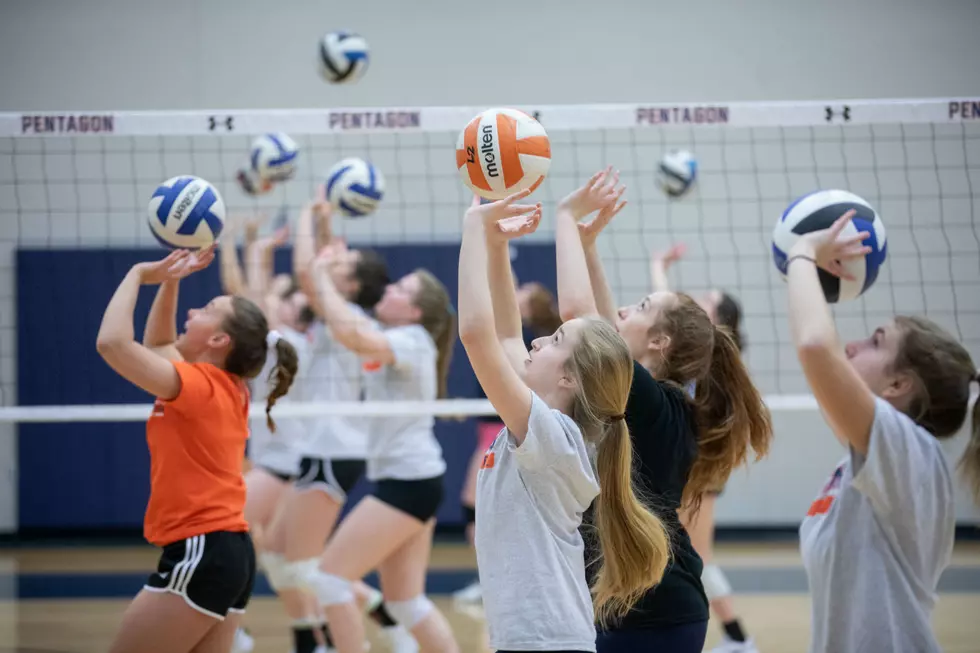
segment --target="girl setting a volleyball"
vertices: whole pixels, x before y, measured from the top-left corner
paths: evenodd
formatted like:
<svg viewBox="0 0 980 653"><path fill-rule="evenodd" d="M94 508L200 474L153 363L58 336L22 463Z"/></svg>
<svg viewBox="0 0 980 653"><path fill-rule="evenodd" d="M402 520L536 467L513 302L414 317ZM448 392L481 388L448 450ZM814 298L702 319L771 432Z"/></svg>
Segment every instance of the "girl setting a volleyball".
<svg viewBox="0 0 980 653"><path fill-rule="evenodd" d="M363 499L337 527L317 565L303 570L304 585L312 589L326 615L338 653L362 653L366 638L352 585L372 569L378 569L386 609L397 623L410 631L423 650L439 653L456 653L458 649L447 621L425 594L425 584L437 512L443 496L443 477L446 467L435 433L433 416L384 415L373 418L365 427L368 442L367 477L376 483L373 494ZM359 356L364 374L364 400L384 402L420 402L444 397L455 332L455 318L446 288L429 272L421 268L388 285L374 310L380 329L368 317L353 310L337 286L332 268L349 259L346 247L340 242L317 258L312 272L323 319L335 342Z"/></svg>
<svg viewBox="0 0 980 653"><path fill-rule="evenodd" d="M516 204L529 190L492 204L472 207L464 218L459 274L460 336L474 370L489 399L506 426L487 453L478 481L476 532L477 556L491 646L498 651L596 651L595 617L603 624L626 614L645 589L660 581L670 551L663 523L637 501L630 480L632 453L624 416L632 374L630 352L613 327L595 316L565 322L554 334L534 340L530 354L522 343L520 315L510 268L507 239L534 231L540 218L540 206ZM585 547L579 530L584 512L595 498L603 557L590 593L585 571ZM581 244L559 251L559 269L577 270L586 306L591 295ZM578 240L574 224L556 237L559 241Z"/></svg>
<svg viewBox="0 0 980 653"><path fill-rule="evenodd" d="M277 355L267 406L268 426L275 429L268 411L286 393L298 369L294 347L270 330L261 309L242 297L218 296L202 308L189 311L183 334L177 337L176 310L179 279L207 266L214 257L214 246L196 253L178 249L159 262L136 264L125 277L106 308L96 344L101 357L120 375L157 398L146 427L151 466L151 488L143 532L148 541L163 549L157 570L127 609L111 649L112 653L225 653L230 649L240 617L249 602L255 575L255 555L244 514L246 490L241 468L248 431L249 394L244 381L259 374L271 348ZM142 345L134 339L133 314L140 285L160 284L148 318Z"/></svg>
<svg viewBox="0 0 980 653"><path fill-rule="evenodd" d="M681 512L681 521L704 565L701 580L712 610L720 621L724 632L724 642L710 653L758 653L753 640L748 637L735 610L731 586L721 567L713 563L713 551L715 527L715 505L725 486L725 479L719 479L718 483L702 495L700 503L695 509ZM739 301L731 294L718 288L714 288L694 297L714 325L726 327L739 351L743 351L745 338L742 334L742 310ZM652 256L650 265L652 286L655 292L670 292L668 273L670 267L681 259L687 250L683 243L676 243L665 251L656 253Z"/></svg>
<svg viewBox="0 0 980 653"><path fill-rule="evenodd" d="M874 247L880 243L871 230L853 228L854 208L836 220L831 227L801 235L785 254L790 330L802 368L827 424L849 451L810 508L800 528L801 551L812 595L811 653L846 651L940 652L930 621L940 576L951 560L955 525L953 479L939 441L957 433L966 419L972 382L977 378L977 370L967 350L942 328L924 317L898 316L875 329L868 338L841 347L826 294L856 284L855 268L877 268ZM980 503L980 406L974 406L971 441L960 464Z"/></svg>
<svg viewBox="0 0 980 653"><path fill-rule="evenodd" d="M590 314L596 309L623 337L634 361L632 384L625 413L634 450L639 460L633 480L670 531L672 560L659 586L650 586L630 613L602 625L597 641L599 653L630 653L641 650L668 650L680 653L701 653L708 622L708 604L701 581L702 563L678 517L679 508L696 509L700 498L746 460L753 449L758 457L767 452L772 436L770 416L741 359L736 343L725 329L715 326L695 300L684 293L656 292L636 304L616 309L596 245L597 236L626 203L617 203L626 188L616 188L619 176L608 167L561 201L557 212L556 243L560 262L567 249L577 253L584 247L582 271L573 266L558 266L559 309L566 320ZM599 548L590 537L590 560L599 556ZM604 525L601 519L594 521L601 541ZM564 233L574 233L577 228L580 238L559 238ZM592 220L580 222L595 212Z"/></svg>

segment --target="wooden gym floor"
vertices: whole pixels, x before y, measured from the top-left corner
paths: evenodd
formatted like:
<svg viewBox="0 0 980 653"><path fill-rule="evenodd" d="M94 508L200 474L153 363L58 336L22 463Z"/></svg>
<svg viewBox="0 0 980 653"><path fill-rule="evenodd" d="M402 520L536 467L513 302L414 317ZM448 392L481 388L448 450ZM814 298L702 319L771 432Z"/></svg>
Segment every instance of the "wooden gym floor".
<svg viewBox="0 0 980 653"><path fill-rule="evenodd" d="M127 601L139 590L147 573L156 565L156 551L148 546L138 547L13 548L0 550L0 653L93 653L106 650ZM789 653L806 651L809 634L809 598L796 544L762 543L754 545L730 544L720 546L716 557L736 588L738 609L748 630L764 653ZM947 653L978 653L980 642L980 543L959 543L951 566L942 579L940 600L933 617L941 645ZM478 609L456 610L448 594L470 582L476 576L473 555L462 545L441 543L434 550L428 590L453 625L463 653L484 653L482 620ZM286 653L291 648L286 617L262 579L246 616L246 625L256 641L256 653ZM719 640L719 626L711 623L706 650ZM372 651L385 651L384 645L377 642Z"/></svg>

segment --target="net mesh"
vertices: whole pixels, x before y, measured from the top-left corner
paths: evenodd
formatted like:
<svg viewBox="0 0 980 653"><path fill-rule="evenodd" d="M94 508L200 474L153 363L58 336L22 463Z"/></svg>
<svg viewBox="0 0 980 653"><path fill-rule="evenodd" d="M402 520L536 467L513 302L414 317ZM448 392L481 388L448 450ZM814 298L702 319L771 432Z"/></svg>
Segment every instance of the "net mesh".
<svg viewBox="0 0 980 653"><path fill-rule="evenodd" d="M970 120L980 108L946 100L895 102L658 106L639 105L530 107L550 134L553 155L550 175L535 195L551 214L555 201L608 163L621 170L630 204L599 241L616 300L631 303L650 291L650 251L684 241L688 253L671 271L674 287L692 292L718 288L737 296L743 305L747 361L756 382L775 407L813 409L789 339L784 286L771 261L770 236L774 222L793 198L819 188L845 188L868 199L887 225L889 259L874 289L858 301L834 307L842 339L861 338L895 313L925 314L951 330L980 360L980 234L975 219L980 200L980 120ZM479 108L435 108L412 110L397 109L202 113L0 114L0 387L3 407L17 406L16 363L15 251L19 248L158 248L146 224L146 204L154 188L165 178L195 173L220 189L230 214L286 208L295 217L329 167L348 155L372 160L386 177L386 196L377 212L368 219L339 221L337 228L351 244L455 242L460 236L460 217L471 197L456 174L453 152L458 131ZM268 131L286 131L300 144L301 156L298 175L266 196L250 197L234 181L254 135ZM698 182L689 195L671 201L654 183L660 157L672 148L688 149L699 162ZM546 242L554 239L547 220L531 239ZM25 412L0 411L5 421L27 418ZM454 407L470 412L487 406L473 403Z"/></svg>

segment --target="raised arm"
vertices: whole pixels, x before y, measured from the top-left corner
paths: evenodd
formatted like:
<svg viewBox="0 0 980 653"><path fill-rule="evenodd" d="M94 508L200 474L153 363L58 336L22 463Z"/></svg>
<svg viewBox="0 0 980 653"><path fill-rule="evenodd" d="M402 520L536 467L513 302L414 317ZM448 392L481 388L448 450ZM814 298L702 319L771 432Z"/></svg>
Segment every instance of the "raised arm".
<svg viewBox="0 0 980 653"><path fill-rule="evenodd" d="M866 231L840 240L839 235L854 215L849 211L829 229L804 235L789 252L787 266L790 327L794 344L805 376L826 420L836 434L862 455L867 453L875 411L874 395L847 360L840 343L833 319L819 280L817 266L839 276L844 273L839 261L863 256L871 250L860 242L869 236Z"/></svg>
<svg viewBox="0 0 980 653"><path fill-rule="evenodd" d="M613 320L615 316L615 307L595 244L595 239L599 232L625 204L618 201L625 189L616 187L617 176L608 168L596 174L582 187L568 195L559 203L556 219L556 250L559 310L563 320L598 314L609 320ZM601 211L590 223L579 225L579 221L595 211Z"/></svg>
<svg viewBox="0 0 980 653"><path fill-rule="evenodd" d="M237 246L235 240L233 222L229 221L229 227L220 242L219 273L223 293L230 295L244 295L246 291L245 282L238 255Z"/></svg>
<svg viewBox="0 0 980 653"><path fill-rule="evenodd" d="M179 285L179 280L168 280L160 284L149 313L144 331L142 345L159 355L169 360L184 360L174 345L177 338L176 313Z"/></svg>
<svg viewBox="0 0 980 653"><path fill-rule="evenodd" d="M486 205L471 207L464 217L463 233L459 259L458 316L460 338L477 378L494 408L518 443L522 443L527 433L531 407L531 393L508 358L496 331L493 299L491 295L488 267L489 263L487 241L495 239L486 230L498 229L515 234L533 232L540 220L540 206L518 205L516 201L528 195L528 190L501 201ZM508 269L506 276L512 288L513 284L509 271L509 256L505 262ZM505 275L495 270L496 282L502 281ZM511 289L513 308L517 307L516 297ZM498 295L498 301L502 301L505 295L501 291ZM504 324L504 329L511 329L511 324Z"/></svg>
<svg viewBox="0 0 980 653"><path fill-rule="evenodd" d="M512 218L496 223L484 224L487 252L487 271L496 335L511 365L520 373L528 357L528 352L523 339L522 322L515 287L515 282L510 259L509 241L517 231L507 231L508 223L520 230L529 228L530 224L524 216L518 216L516 221Z"/></svg>
<svg viewBox="0 0 980 653"><path fill-rule="evenodd" d="M210 264L214 256L214 248L210 248L199 254L192 254L184 250L176 250L159 262L137 264L131 269L118 287L105 311L97 339L97 350L103 358L117 373L154 396L164 399L171 399L177 396L180 390L180 378L171 360L135 340L133 316L140 286L144 284L176 284L179 279ZM157 301L154 308L160 308Z"/></svg>
<svg viewBox="0 0 980 653"><path fill-rule="evenodd" d="M323 198L324 189L320 185L317 189L317 198L303 207L296 225L293 248L293 268L299 287L309 299L311 309L320 317L324 317L325 309L319 299L319 294L313 272L313 266L317 253L323 249L317 245L322 241L324 247L332 241L330 204ZM315 226L315 221L319 221L319 230Z"/></svg>
<svg viewBox="0 0 980 653"><path fill-rule="evenodd" d="M316 292L316 301L322 311L321 316L333 337L339 344L365 358L387 365L395 362L395 357L387 336L381 331L375 328L367 317L353 310L346 300L337 289L331 275L331 268L335 260L334 255L340 253L339 248L335 247L331 250L327 250L315 259L311 273Z"/></svg>
<svg viewBox="0 0 980 653"><path fill-rule="evenodd" d="M670 286L668 272L669 268L681 258L686 251L686 246L682 243L676 243L664 252L654 252L651 256L650 265L650 269L652 289L656 292L661 291L670 291Z"/></svg>

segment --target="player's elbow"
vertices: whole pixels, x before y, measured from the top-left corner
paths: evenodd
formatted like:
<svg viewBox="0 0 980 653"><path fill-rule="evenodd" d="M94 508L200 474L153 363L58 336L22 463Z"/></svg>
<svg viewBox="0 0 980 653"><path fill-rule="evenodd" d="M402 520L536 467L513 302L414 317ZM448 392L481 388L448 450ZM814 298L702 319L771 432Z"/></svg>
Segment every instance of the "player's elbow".
<svg viewBox="0 0 980 653"><path fill-rule="evenodd" d="M96 349L100 356L107 361L117 358L125 347L127 341L111 335L104 334L100 334L97 339L96 344Z"/></svg>

